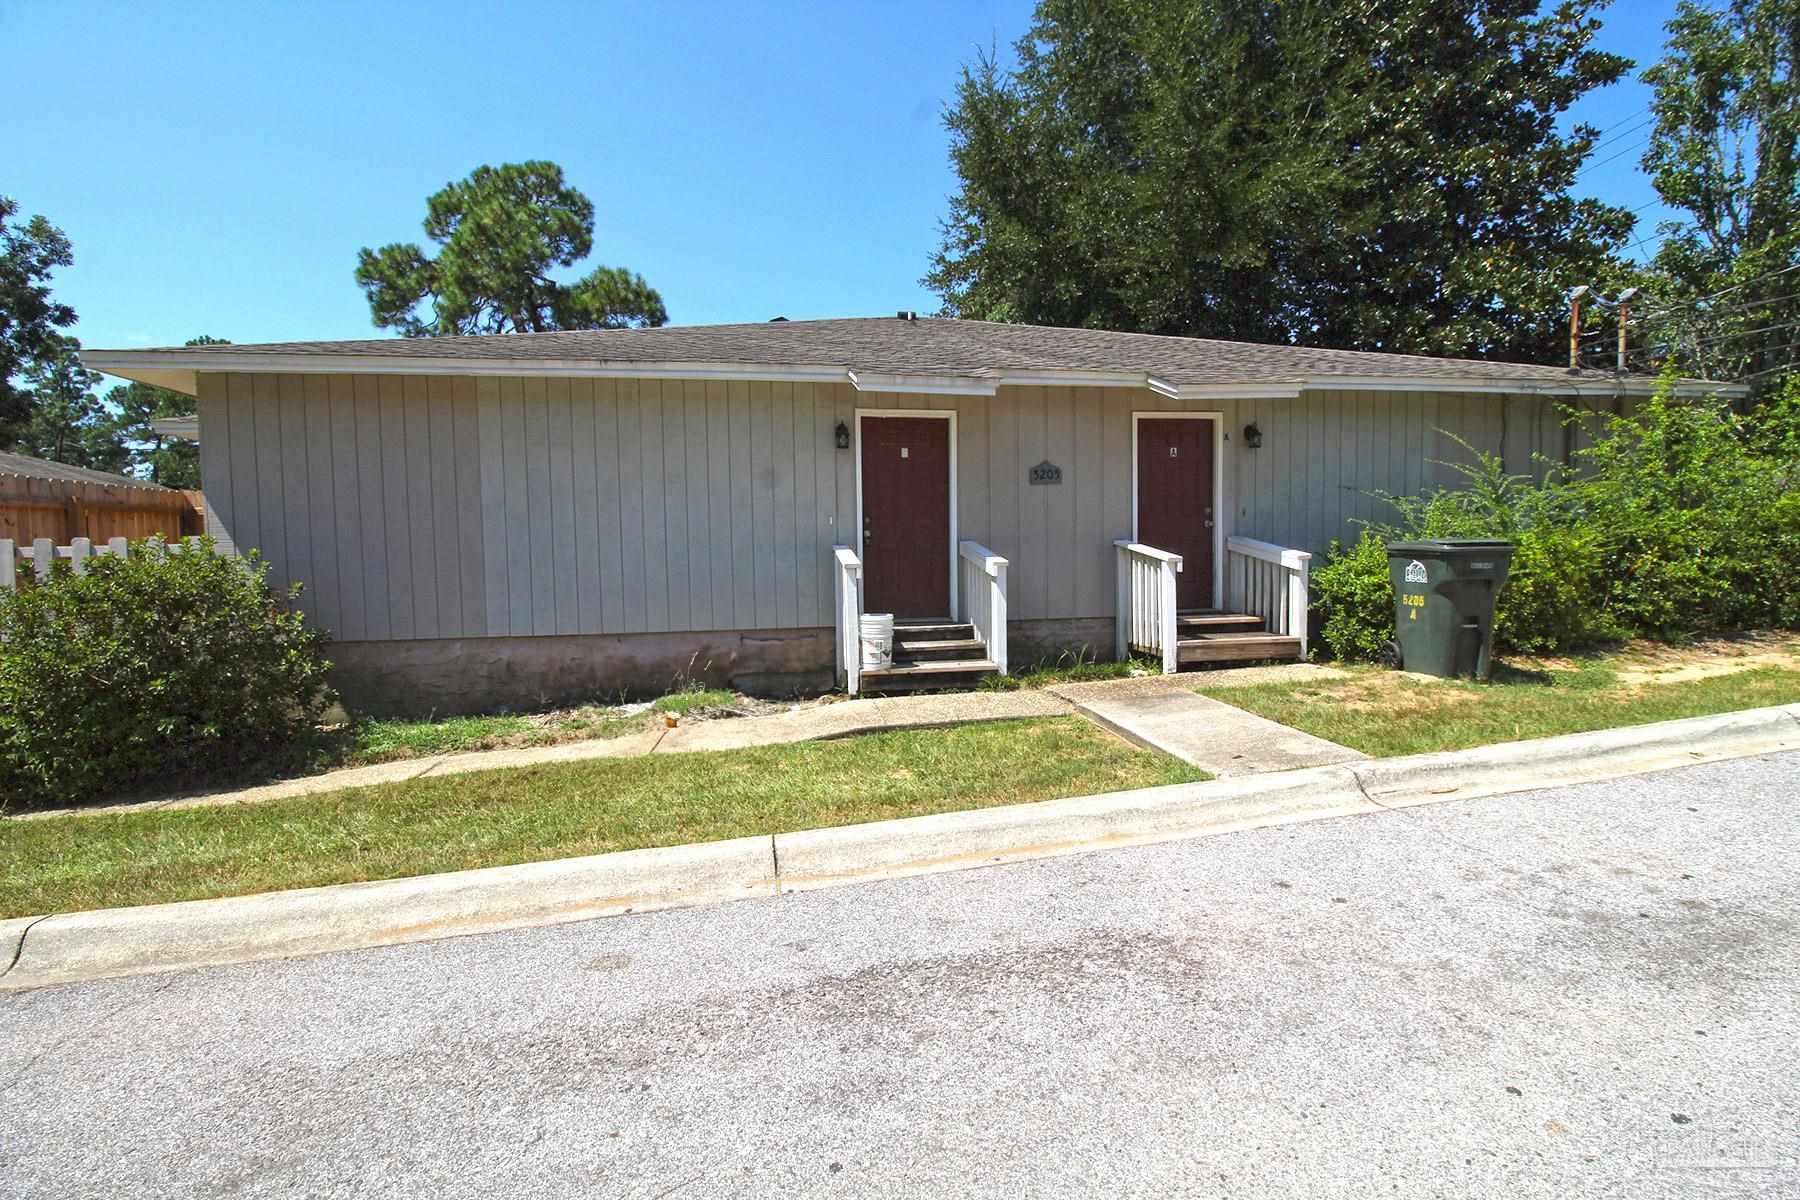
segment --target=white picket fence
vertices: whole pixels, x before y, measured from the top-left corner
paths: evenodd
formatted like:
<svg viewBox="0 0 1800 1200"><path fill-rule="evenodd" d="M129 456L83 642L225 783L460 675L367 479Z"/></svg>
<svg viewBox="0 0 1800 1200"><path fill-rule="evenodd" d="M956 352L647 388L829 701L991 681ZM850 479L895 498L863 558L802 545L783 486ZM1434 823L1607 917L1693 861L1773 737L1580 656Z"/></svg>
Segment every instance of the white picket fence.
<svg viewBox="0 0 1800 1200"><path fill-rule="evenodd" d="M17 543L10 539L0 539L0 590L15 590L22 563L27 565L40 581L48 577L57 558L67 560L75 574L86 574L88 561L105 556L127 557L130 551L128 539L117 537L97 545L86 538L76 538L68 545L60 547L47 538L36 539L29 545ZM202 540L192 536L183 542L166 543L154 538L144 544L154 551L175 554L199 549Z"/></svg>

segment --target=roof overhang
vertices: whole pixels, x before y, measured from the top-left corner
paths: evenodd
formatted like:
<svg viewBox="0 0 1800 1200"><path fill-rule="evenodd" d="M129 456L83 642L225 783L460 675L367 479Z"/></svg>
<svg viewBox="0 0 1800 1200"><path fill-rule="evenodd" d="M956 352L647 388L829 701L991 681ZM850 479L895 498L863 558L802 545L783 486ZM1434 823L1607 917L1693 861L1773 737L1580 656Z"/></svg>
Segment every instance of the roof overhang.
<svg viewBox="0 0 1800 1200"><path fill-rule="evenodd" d="M149 423L153 431L161 436L189 440L198 441L200 436L198 415L153 418Z"/></svg>
<svg viewBox="0 0 1800 1200"><path fill-rule="evenodd" d="M860 392L992 396L1003 386L1107 387L1141 389L1179 400L1293 398L1308 390L1417 391L1574 396L1652 395L1660 381L1590 372L1564 379L1535 376L1458 379L1429 375L1309 375L1279 380L1260 379L1200 384L1176 384L1147 373L1052 369L933 374L870 372L849 366L712 362L629 362L542 358L471 358L466 356L293 354L172 349L168 350L84 350L80 356L89 369L195 396L201 373L364 374L622 378L738 381L847 383ZM1746 395L1743 384L1684 381L1675 385L1678 396Z"/></svg>

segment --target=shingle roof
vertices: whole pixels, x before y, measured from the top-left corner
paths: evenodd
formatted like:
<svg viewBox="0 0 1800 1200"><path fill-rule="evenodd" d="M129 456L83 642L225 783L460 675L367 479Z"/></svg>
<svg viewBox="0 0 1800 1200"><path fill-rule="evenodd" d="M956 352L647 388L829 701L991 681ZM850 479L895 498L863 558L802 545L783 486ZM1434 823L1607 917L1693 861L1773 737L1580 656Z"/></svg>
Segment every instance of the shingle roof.
<svg viewBox="0 0 1800 1200"><path fill-rule="evenodd" d="M9 475L35 479L143 488L161 491L169 490L153 482L13 453L0 452L0 475Z"/></svg>
<svg viewBox="0 0 1800 1200"><path fill-rule="evenodd" d="M408 360L431 360L438 365L467 361L476 372L526 364L603 369L720 365L770 370L837 370L869 375L928 376L992 381L1040 372L1100 372L1133 374L1176 388L1226 387L1253 384L1329 386L1332 379L1441 381L1467 387L1519 385L1535 389L1593 390L1623 383L1638 391L1652 385L1654 377L1590 370L1577 373L1558 366L1308 348L1295 346L936 318L880 317L411 339L393 338L87 352L96 368L130 375L129 369L256 370L259 358L281 359L280 370L306 370L305 360L355 361L360 369L403 369Z"/></svg>

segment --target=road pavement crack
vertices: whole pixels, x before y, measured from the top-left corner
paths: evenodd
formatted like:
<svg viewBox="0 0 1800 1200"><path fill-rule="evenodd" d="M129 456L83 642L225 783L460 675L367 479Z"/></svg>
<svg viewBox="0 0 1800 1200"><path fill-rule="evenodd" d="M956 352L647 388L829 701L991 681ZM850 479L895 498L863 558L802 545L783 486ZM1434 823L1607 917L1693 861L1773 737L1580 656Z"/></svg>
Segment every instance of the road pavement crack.
<svg viewBox="0 0 1800 1200"><path fill-rule="evenodd" d="M6 964L4 968L0 968L0 977L4 977L15 967L22 956L25 940L37 925L57 914L44 914L35 918L22 930L11 959Z"/></svg>
<svg viewBox="0 0 1800 1200"><path fill-rule="evenodd" d="M0 1094L8 1093L18 1084L41 1062L75 1039L112 1024L123 1014L133 1008L153 1000L174 985L180 977L172 975L161 983L140 995L128 999L97 1020L86 1025L82 1028L68 1031L33 1053L15 1073L0 1086Z"/></svg>

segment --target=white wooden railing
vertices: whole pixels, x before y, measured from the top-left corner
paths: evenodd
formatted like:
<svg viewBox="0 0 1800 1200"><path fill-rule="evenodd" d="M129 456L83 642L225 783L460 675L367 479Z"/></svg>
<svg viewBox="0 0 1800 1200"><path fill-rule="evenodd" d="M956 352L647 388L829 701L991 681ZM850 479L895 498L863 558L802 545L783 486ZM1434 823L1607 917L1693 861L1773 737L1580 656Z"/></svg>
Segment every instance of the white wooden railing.
<svg viewBox="0 0 1800 1200"><path fill-rule="evenodd" d="M1007 586L1008 560L972 540L960 541L960 619L973 625L976 635L984 641L989 659L994 662L1000 676L1008 673L1007 626L1008 615Z"/></svg>
<svg viewBox="0 0 1800 1200"><path fill-rule="evenodd" d="M1248 538L1233 536L1226 539L1226 584L1229 609L1262 617L1267 632L1299 639L1301 660L1305 660L1308 648L1308 593L1311 554Z"/></svg>
<svg viewBox="0 0 1800 1200"><path fill-rule="evenodd" d="M838 685L852 696L858 694L862 669L860 627L863 610L863 565L855 551L845 546L834 546L833 576L835 583L835 624Z"/></svg>
<svg viewBox="0 0 1800 1200"><path fill-rule="evenodd" d="M59 559L68 561L73 572L78 575L86 574L89 559L105 556L127 557L130 543L123 537L116 537L97 545L86 538L76 538L68 545L56 545L51 539L38 538L28 545L0 538L0 590L15 590L22 563L28 565L39 580L49 578L54 562ZM159 547L167 553L175 554L200 545L201 538L189 537L183 542L165 543L159 538L152 538L144 545Z"/></svg>
<svg viewBox="0 0 1800 1200"><path fill-rule="evenodd" d="M1164 674L1173 674L1178 667L1177 596L1176 575L1183 569L1183 557L1129 540L1117 540L1117 578L1115 654L1121 660L1134 650L1160 655Z"/></svg>

